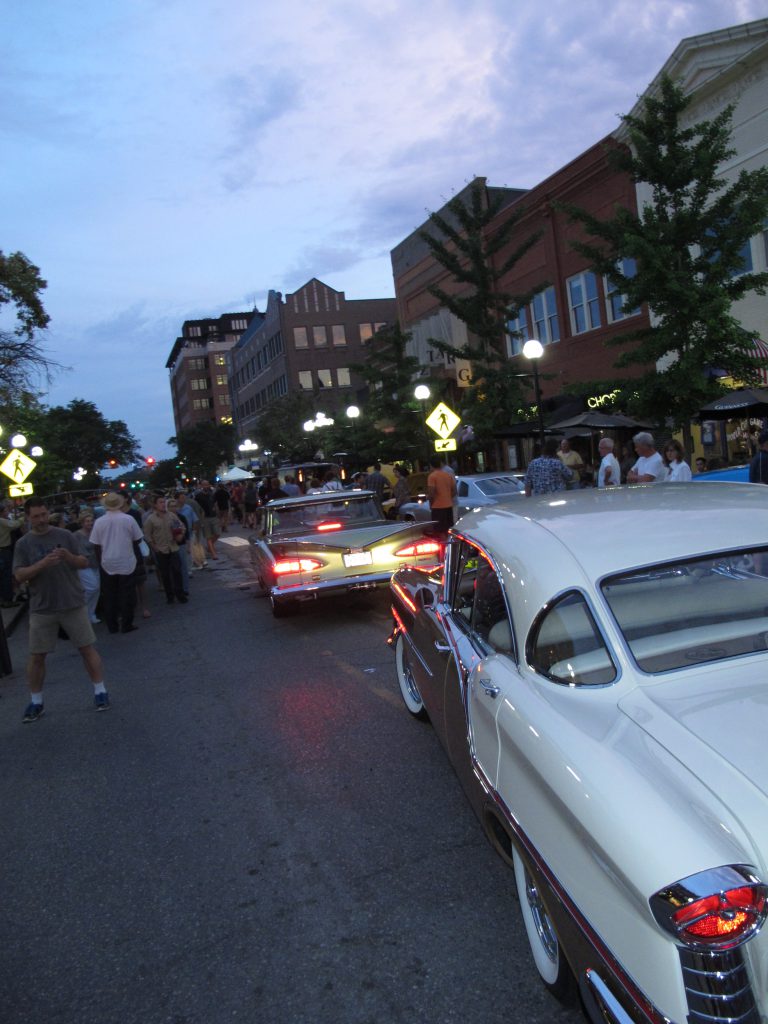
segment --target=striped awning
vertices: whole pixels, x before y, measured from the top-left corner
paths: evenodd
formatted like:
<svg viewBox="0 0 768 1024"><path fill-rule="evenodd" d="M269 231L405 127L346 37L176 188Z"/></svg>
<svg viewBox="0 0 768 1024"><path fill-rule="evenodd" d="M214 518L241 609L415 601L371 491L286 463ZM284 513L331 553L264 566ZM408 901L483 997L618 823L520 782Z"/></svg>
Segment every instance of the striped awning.
<svg viewBox="0 0 768 1024"><path fill-rule="evenodd" d="M768 344L760 339L754 338L752 341L752 347L754 351L755 358L759 361L760 365L758 371L758 378L762 384L768 385Z"/></svg>

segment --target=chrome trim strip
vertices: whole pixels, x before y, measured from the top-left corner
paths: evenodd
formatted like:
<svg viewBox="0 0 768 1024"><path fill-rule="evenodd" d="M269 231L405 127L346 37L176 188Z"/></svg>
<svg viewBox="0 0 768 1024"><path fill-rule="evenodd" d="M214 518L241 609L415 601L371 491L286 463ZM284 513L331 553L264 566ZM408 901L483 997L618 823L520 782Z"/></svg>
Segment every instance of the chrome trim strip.
<svg viewBox="0 0 768 1024"><path fill-rule="evenodd" d="M595 970L587 969L585 976L585 980L598 1004L601 1011L605 1017L606 1024L635 1024Z"/></svg>

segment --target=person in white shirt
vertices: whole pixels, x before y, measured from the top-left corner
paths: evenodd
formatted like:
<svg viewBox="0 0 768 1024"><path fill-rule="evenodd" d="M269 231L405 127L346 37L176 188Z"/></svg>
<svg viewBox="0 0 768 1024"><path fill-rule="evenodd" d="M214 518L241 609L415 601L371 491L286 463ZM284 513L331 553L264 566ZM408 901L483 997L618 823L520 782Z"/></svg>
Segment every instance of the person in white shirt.
<svg viewBox="0 0 768 1024"><path fill-rule="evenodd" d="M638 458L634 465L627 475L627 484L663 482L667 478L667 473L661 454L656 450L653 435L647 432L640 432L633 437L633 441Z"/></svg>
<svg viewBox="0 0 768 1024"><path fill-rule="evenodd" d="M614 441L610 438L604 437L599 441L598 450L601 457L601 462L599 467L597 484L598 488L614 487L620 485L621 473L618 461L613 453L614 445Z"/></svg>
<svg viewBox="0 0 768 1024"><path fill-rule="evenodd" d="M125 634L138 628L133 623L136 601L136 588L133 574L137 565L135 545L143 539L142 530L134 519L123 511L123 496L117 493L109 493L102 499L106 514L95 521L89 538L98 555L100 569L103 616L109 632L116 633L119 629Z"/></svg>
<svg viewBox="0 0 768 1024"><path fill-rule="evenodd" d="M685 460L685 454L681 444L676 440L672 439L665 447L665 457L668 468L668 474L665 482L686 482L692 479L691 469Z"/></svg>

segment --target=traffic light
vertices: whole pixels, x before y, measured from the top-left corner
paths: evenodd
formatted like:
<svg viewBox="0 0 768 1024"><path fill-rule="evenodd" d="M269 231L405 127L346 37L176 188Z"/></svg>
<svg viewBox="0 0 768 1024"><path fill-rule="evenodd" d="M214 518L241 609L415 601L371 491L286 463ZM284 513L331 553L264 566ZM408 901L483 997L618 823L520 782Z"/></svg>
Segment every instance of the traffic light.
<svg viewBox="0 0 768 1024"><path fill-rule="evenodd" d="M119 487L122 489L126 488L126 484L123 480L121 483L120 481Z"/></svg>
<svg viewBox="0 0 768 1024"><path fill-rule="evenodd" d="M108 464L110 468L115 468L118 466L118 462L115 458L111 458L108 460Z"/></svg>
<svg viewBox="0 0 768 1024"><path fill-rule="evenodd" d="M156 462L155 458L150 456L145 458L146 465L150 467L154 466Z"/></svg>

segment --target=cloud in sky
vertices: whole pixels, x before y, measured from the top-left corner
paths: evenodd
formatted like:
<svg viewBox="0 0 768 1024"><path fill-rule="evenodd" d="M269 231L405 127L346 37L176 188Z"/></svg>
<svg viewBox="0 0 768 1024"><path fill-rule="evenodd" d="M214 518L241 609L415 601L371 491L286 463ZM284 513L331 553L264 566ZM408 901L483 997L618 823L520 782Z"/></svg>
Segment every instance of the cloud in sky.
<svg viewBox="0 0 768 1024"><path fill-rule="evenodd" d="M613 130L682 38L762 17L763 0L654 0L635 2L499 0L330 0L319 6L300 0L111 0L82 0L76 5L34 0L6 9L0 49L0 132L4 169L1 249L26 252L50 283L45 302L54 322L48 343L54 357L76 369L58 379L47 400L59 404L80 396L96 402L108 418L123 418L148 448L162 452L173 427L165 361L183 320L263 304L270 287L287 293L317 275L352 298L393 295L389 250L475 175L486 175L491 184L530 188Z"/></svg>

